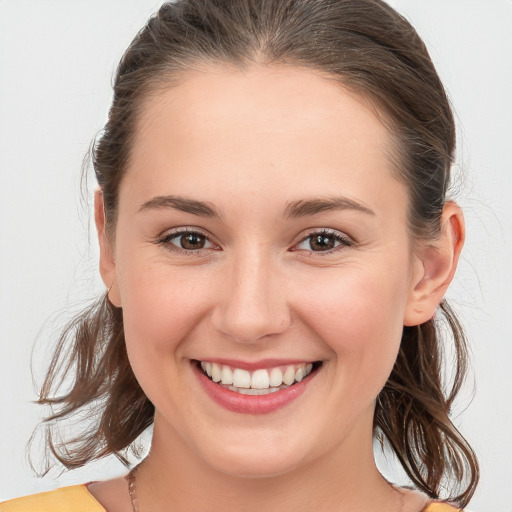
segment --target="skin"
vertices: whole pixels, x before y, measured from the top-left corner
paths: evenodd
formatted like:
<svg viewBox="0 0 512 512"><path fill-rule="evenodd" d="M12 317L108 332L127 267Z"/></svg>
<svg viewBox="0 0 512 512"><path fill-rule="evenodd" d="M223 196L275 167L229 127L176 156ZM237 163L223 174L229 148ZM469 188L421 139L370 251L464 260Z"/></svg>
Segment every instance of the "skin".
<svg viewBox="0 0 512 512"><path fill-rule="evenodd" d="M394 176L388 153L393 149L390 134L360 97L305 69L254 67L243 72L211 67L201 73L190 72L179 85L147 97L138 126L132 157L120 189L118 219L113 240L105 232L101 191L96 194L96 216L101 252L100 269L112 302L123 308L127 349L135 375L156 409L152 452L137 474L137 497L142 510L164 511L172 501L174 510L280 510L419 511L426 499L418 494L392 488L375 468L372 446L372 425L375 400L390 374L398 351L403 325L416 325L432 317L453 276L464 237L462 213L453 202L445 206L440 237L435 244L413 240L407 229L408 192ZM276 412L257 416L228 411L212 401L199 384L191 361L220 358L252 362L275 358L323 362L302 395ZM111 512L131 510L125 480L119 479L90 486L91 493ZM341 196L364 208L333 208L300 216L286 216L288 205L307 200L322 200ZM156 197L168 195L206 202L219 216L196 215L170 206L140 208ZM185 227L204 234L208 241L202 250L180 250L180 236L159 244L163 236ZM328 251L313 251L308 236L325 230L348 239Z"/></svg>

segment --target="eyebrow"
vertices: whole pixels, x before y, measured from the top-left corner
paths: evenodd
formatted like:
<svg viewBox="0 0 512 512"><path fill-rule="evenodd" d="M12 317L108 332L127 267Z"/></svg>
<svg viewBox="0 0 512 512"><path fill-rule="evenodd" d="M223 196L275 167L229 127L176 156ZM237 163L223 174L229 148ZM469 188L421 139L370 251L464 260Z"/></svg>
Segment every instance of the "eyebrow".
<svg viewBox="0 0 512 512"><path fill-rule="evenodd" d="M167 195L163 196L157 196L147 201L140 207L139 212L149 210L171 208L202 217L209 217L220 218L221 216L219 211L210 203L172 195Z"/></svg>
<svg viewBox="0 0 512 512"><path fill-rule="evenodd" d="M357 201L341 196L320 199L302 199L288 203L285 209L283 218L297 218L309 216L328 211L337 210L355 210L370 215L375 215L374 211ZM212 203L200 201L180 196L168 195L163 196L157 196L147 201L140 207L139 212L149 210L171 208L195 215L203 217L221 218L222 216Z"/></svg>
<svg viewBox="0 0 512 512"><path fill-rule="evenodd" d="M375 212L358 201L341 196L336 196L323 199L299 200L288 203L284 213L284 218L297 218L314 215L323 212L335 210L353 210L370 215L375 215Z"/></svg>

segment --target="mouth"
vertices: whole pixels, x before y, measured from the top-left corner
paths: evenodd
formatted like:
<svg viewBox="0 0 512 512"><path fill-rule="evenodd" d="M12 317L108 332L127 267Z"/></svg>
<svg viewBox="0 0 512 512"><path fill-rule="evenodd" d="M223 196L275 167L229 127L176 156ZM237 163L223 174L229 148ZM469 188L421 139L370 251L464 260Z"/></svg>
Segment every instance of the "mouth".
<svg viewBox="0 0 512 512"><path fill-rule="evenodd" d="M213 383L229 391L243 395L259 396L272 394L295 386L311 376L322 365L320 361L281 365L251 370L209 361L196 361L198 369Z"/></svg>

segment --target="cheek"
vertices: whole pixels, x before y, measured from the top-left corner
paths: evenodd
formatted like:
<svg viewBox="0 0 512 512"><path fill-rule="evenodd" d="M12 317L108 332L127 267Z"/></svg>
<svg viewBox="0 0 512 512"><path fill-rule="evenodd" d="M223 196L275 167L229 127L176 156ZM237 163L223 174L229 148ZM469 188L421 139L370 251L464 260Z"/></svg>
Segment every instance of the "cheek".
<svg viewBox="0 0 512 512"><path fill-rule="evenodd" d="M403 269L407 268L406 262L402 268L395 265L380 265L371 272L371 266L341 270L312 281L309 286L305 287L308 291L297 302L303 305L302 314L309 326L335 354L336 364L343 367L342 374L348 378L359 380L364 383L372 380L373 376L384 384L396 358L401 338L408 287L408 279Z"/></svg>
<svg viewBox="0 0 512 512"><path fill-rule="evenodd" d="M173 268L160 262L133 258L118 269L120 294L122 302L124 327L127 351L131 366L138 381L145 393L156 406L166 405L171 411L180 410L180 396L186 396L187 392L183 377L186 367L182 364L184 356L182 347L186 347L185 341L190 338L201 323L206 314L208 302L205 298L205 280L198 276L198 269ZM195 276L190 275L192 269Z"/></svg>
<svg viewBox="0 0 512 512"><path fill-rule="evenodd" d="M171 354L169 348L176 349L182 340L195 329L207 309L205 298L205 280L201 275L200 267L192 268L171 267L158 261L127 262L126 273L122 266L119 270L119 284L123 310L125 333L128 349L134 349L143 345L143 351Z"/></svg>

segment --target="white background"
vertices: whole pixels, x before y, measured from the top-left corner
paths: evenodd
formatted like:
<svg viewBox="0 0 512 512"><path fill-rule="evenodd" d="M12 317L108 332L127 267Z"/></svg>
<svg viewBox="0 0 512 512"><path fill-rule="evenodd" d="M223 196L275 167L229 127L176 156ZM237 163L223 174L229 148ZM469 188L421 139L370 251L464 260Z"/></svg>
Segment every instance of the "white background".
<svg viewBox="0 0 512 512"><path fill-rule="evenodd" d="M58 485L108 477L123 471L119 463L106 461L76 472L40 480L33 476L25 459L25 445L41 413L30 401L36 397L30 371L31 352L37 339L33 362L36 379L40 377L48 357L52 332L58 327L58 312L67 311L102 289L96 272L96 247L93 234L88 241L89 207L78 202L81 161L94 134L103 126L110 98L110 80L117 62L127 44L160 2L156 0L0 0L0 416L0 500L53 488ZM467 408L460 404L456 421L479 454L482 472L481 484L470 508L477 512L512 512L512 502L509 497L512 480L512 379L510 369L512 365L512 211L512 0L396 0L389 2L410 19L425 40L453 102L459 124L458 191L456 196L466 214L468 239L458 274L449 295L466 324L472 348L474 374L465 389L465 398L475 397Z"/></svg>

